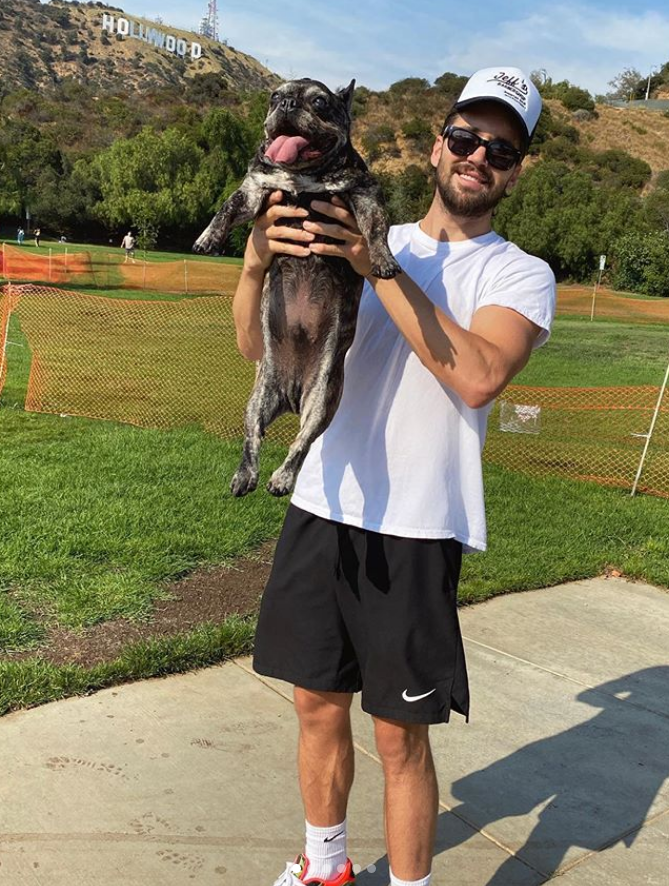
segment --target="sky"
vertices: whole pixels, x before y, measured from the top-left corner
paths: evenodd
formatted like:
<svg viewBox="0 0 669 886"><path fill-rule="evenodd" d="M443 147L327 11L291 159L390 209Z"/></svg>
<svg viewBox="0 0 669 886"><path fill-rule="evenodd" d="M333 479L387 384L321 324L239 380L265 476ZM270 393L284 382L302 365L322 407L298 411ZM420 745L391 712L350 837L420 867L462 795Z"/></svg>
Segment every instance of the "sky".
<svg viewBox="0 0 669 886"><path fill-rule="evenodd" d="M345 85L351 80L378 91L405 77L424 77L430 82L446 71L467 75L484 66L511 65L530 71L544 69L554 81L566 79L596 94L606 93L613 78L625 68L634 67L645 76L669 60L669 4L664 0L579 0L479 0L473 3L438 0L341 0L329 2L314 0L219 0L219 36L236 49L248 53L285 79L306 76L323 81L332 88ZM150 18L161 17L166 25L197 30L208 0L113 0L129 14Z"/></svg>

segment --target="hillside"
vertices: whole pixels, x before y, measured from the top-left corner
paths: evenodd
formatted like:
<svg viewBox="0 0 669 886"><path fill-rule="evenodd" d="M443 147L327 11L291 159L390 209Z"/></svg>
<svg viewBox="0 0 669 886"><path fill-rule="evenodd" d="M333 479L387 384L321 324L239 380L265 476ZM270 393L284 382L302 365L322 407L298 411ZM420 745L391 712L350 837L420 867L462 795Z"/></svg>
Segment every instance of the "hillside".
<svg viewBox="0 0 669 886"><path fill-rule="evenodd" d="M370 140L376 142L375 133L380 135L377 156L372 159L372 167L376 173L384 172L396 174L409 165L425 165L430 136L407 138L402 129L409 123L418 119L425 122L432 137L439 132L447 110L455 96L430 89L392 96L392 91L371 94L358 114L354 127L354 139L356 146L364 155L368 155ZM669 168L669 117L662 112L648 111L642 108L623 108L602 104L596 104L596 115L586 120L585 115L573 114L565 108L560 101L549 99L544 101L554 119L577 129L580 145L594 151L619 149L649 164L654 175Z"/></svg>
<svg viewBox="0 0 669 886"><path fill-rule="evenodd" d="M101 91L140 93L167 86L183 87L196 75L214 74L223 76L228 89L241 92L271 88L280 79L253 58L228 46L186 31L135 16L124 16L133 23L133 32L142 39L117 33L118 19L125 15L121 9L99 3L81 3L76 5L57 0L46 6L35 0L2 0L0 8L0 93L23 88L41 91L68 79L95 87ZM103 28L103 12L114 18L114 27ZM201 45L201 57L192 47L193 41ZM181 43L170 52L171 38ZM153 37L160 46L146 40L147 35Z"/></svg>

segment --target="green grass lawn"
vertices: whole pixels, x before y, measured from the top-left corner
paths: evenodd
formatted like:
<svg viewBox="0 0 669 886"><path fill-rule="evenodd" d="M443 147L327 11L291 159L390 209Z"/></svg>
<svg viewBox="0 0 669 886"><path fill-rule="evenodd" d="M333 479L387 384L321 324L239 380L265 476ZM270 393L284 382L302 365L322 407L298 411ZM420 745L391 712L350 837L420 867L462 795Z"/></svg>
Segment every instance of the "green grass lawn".
<svg viewBox="0 0 669 886"><path fill-rule="evenodd" d="M658 324L626 324L614 321L558 317L548 343L533 355L528 365L514 380L514 384L520 384L565 387L579 386L609 386L660 385L669 359L669 327Z"/></svg>
<svg viewBox="0 0 669 886"><path fill-rule="evenodd" d="M223 441L193 425L169 431L158 431L78 418L24 413L23 404L30 354L18 324L11 325L9 339L9 374L0 405L0 652L36 649L36 657L24 661L0 660L0 713L126 680L186 669L251 649L254 620L233 619L223 625L208 625L177 638L139 644L127 649L116 662L85 670L73 666L54 668L38 658L39 645L49 623L76 629L118 616L136 620L150 620L152 602L162 595L162 582L201 565L220 563L244 554L277 533L286 504L262 492L234 501L226 489L239 457L239 441ZM489 552L465 558L460 599L467 604L501 593L553 585L566 580L589 577L613 566L632 577L669 587L669 508L665 500L557 478L535 478L487 464L486 482L490 543ZM518 381L529 384L572 385L659 384L666 364L669 331L656 325L646 327L558 318L551 342L538 352ZM277 463L283 450L269 443L264 450L264 476Z"/></svg>
<svg viewBox="0 0 669 886"><path fill-rule="evenodd" d="M124 260L125 254L124 250L116 243L107 246L72 242L62 244L56 241L48 241L42 240L42 245L38 248L34 246L33 240L26 240L21 248L33 254L45 256L51 248L53 255L71 254L78 252L87 252L94 256L112 260L116 263L120 263ZM136 254L136 259L152 262L167 262L185 260L212 262L211 256L202 255L190 252L151 250L144 251L137 249ZM242 266L242 259L233 257L224 256L216 258L216 261ZM10 246L17 246L16 240L3 240Z"/></svg>

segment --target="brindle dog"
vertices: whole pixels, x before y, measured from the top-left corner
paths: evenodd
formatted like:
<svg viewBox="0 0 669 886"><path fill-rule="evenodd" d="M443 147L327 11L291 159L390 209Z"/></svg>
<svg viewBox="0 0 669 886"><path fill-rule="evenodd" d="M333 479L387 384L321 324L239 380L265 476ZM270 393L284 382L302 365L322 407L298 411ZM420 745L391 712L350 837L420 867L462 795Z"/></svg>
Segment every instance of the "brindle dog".
<svg viewBox="0 0 669 886"><path fill-rule="evenodd" d="M353 340L363 280L344 258L315 255L300 257L276 254L265 278L261 304L261 319L264 349L255 384L245 415L245 439L242 460L230 486L234 496L241 496L257 488L259 449L267 426L282 413L293 412L301 416L300 430L282 465L273 474L266 488L277 497L289 493L312 442L327 428L339 404L343 386L345 355ZM401 271L387 244L388 223L382 204L381 189L350 142L351 106L355 81L335 94L319 81L303 79L286 82L273 93L265 123L265 137L239 189L229 198L193 246L196 252L220 254L231 227L259 216L266 209L269 193L281 189L285 204L309 208L311 220L332 221L310 209L312 199L328 200L336 194L346 203L368 243L374 277L391 278ZM302 219L291 218L280 223L290 226L302 226Z"/></svg>

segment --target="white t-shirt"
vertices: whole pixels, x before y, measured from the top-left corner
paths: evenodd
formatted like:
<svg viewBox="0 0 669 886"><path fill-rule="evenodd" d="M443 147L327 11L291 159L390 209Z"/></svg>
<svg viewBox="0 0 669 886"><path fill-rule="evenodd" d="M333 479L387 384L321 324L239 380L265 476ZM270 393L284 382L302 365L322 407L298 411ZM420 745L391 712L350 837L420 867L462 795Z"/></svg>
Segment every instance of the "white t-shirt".
<svg viewBox="0 0 669 886"><path fill-rule="evenodd" d="M321 517L391 535L416 538L455 538L463 543L465 551L486 549L486 531L481 456L491 404L478 409L469 407L425 368L391 319L369 283L364 284L356 333L345 363L345 380L341 403L329 427L313 444L298 477L292 502L300 508ZM469 328L476 309L492 304L512 308L543 328L535 346L547 341L555 309L555 280L549 266L493 232L467 241L447 242L433 240L416 223L390 228L390 248L404 270L433 303L465 329Z"/></svg>

